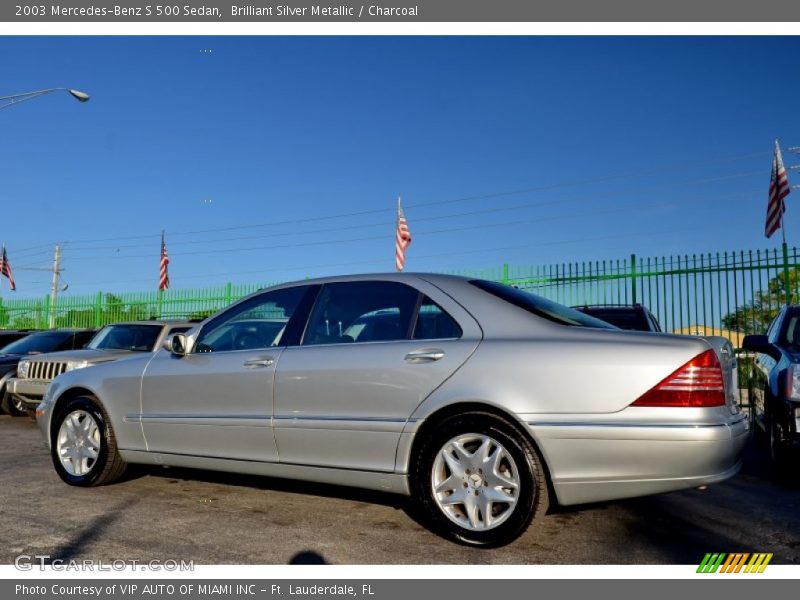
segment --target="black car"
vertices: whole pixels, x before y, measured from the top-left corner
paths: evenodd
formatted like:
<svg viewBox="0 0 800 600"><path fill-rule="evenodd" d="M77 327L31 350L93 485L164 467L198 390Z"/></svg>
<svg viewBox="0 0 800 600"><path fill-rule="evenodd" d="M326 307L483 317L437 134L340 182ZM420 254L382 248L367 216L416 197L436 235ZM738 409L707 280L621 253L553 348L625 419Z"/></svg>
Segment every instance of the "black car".
<svg viewBox="0 0 800 600"><path fill-rule="evenodd" d="M33 331L29 330L0 330L0 349L11 343L29 335Z"/></svg>
<svg viewBox="0 0 800 600"><path fill-rule="evenodd" d="M30 333L0 348L0 407L2 411L15 416L25 414L23 407L6 392L5 385L7 380L15 375L19 361L26 356L57 351L79 349L91 340L97 330L81 329L66 329L62 330L42 331Z"/></svg>
<svg viewBox="0 0 800 600"><path fill-rule="evenodd" d="M752 419L755 436L768 440L771 462L780 471L786 467L789 456L800 444L800 305L787 305L781 309L770 325L766 335L747 335L743 341L743 348L756 353L751 395Z"/></svg>
<svg viewBox="0 0 800 600"><path fill-rule="evenodd" d="M613 305L609 304L599 305L589 305L573 306L574 309L609 323L621 329L639 331L662 332L660 324L654 315L645 307L638 303L631 305Z"/></svg>

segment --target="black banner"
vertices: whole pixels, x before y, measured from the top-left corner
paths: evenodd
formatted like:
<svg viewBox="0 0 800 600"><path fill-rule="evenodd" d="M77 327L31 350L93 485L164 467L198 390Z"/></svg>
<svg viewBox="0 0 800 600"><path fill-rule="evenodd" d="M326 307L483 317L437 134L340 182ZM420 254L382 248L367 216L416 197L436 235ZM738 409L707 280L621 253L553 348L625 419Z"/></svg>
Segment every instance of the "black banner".
<svg viewBox="0 0 800 600"><path fill-rule="evenodd" d="M550 0L546 1L494 0L381 0L366 3L344 0L326 3L303 0L177 0L173 3L158 3L151 0L49 0L31 1L26 0L0 4L0 20L15 22L350 22L362 21L383 22L710 22L775 22L800 21L800 3L789 0L764 0L757 2L746 0L675 0L668 2L647 2L640 0Z"/></svg>

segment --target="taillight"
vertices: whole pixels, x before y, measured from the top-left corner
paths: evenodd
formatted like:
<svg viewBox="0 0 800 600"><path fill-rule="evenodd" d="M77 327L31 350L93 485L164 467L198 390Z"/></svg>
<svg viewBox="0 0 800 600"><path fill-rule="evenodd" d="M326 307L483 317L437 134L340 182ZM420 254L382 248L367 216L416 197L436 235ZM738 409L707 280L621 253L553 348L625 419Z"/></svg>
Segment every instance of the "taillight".
<svg viewBox="0 0 800 600"><path fill-rule="evenodd" d="M631 406L666 407L709 407L725 405L725 394L722 368L714 350L709 349L690 360L634 402Z"/></svg>

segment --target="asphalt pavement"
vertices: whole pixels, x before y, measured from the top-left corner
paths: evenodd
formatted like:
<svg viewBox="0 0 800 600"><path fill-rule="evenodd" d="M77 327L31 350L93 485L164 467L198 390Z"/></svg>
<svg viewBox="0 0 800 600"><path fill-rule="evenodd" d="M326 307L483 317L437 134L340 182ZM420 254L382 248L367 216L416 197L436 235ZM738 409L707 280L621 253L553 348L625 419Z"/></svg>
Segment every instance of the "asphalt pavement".
<svg viewBox="0 0 800 600"><path fill-rule="evenodd" d="M458 546L431 533L418 523L402 497L327 485L181 469L142 468L120 483L85 490L64 485L53 469L48 453L33 420L2 415L0 419L0 563L9 564L20 554L41 554L64 560L194 560L196 564L273 564L321 562L346 564L698 564L706 552L774 552L773 564L800 564L800 478L778 480L766 472L764 451L750 444L742 472L734 478L714 486L644 498L556 509L509 547L487 550Z"/></svg>

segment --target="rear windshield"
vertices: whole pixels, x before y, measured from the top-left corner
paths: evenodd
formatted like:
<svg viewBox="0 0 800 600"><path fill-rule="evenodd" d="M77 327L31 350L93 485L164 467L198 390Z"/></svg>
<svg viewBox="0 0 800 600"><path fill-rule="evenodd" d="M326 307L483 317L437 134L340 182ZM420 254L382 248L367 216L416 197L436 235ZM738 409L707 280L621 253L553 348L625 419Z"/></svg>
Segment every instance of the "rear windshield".
<svg viewBox="0 0 800 600"><path fill-rule="evenodd" d="M577 309L584 313L602 320L624 330L649 331L652 329L643 311L630 308L624 308L620 309L608 308L581 307Z"/></svg>
<svg viewBox="0 0 800 600"><path fill-rule="evenodd" d="M11 354L19 354L44 353L51 352L55 350L73 334L66 332L50 332L48 333L37 333L16 341L2 348L1 352Z"/></svg>
<svg viewBox="0 0 800 600"><path fill-rule="evenodd" d="M617 329L613 325L560 304L551 301L541 297L504 284L482 280L471 280L470 283L476 287L492 295L538 316L563 325L608 329Z"/></svg>

